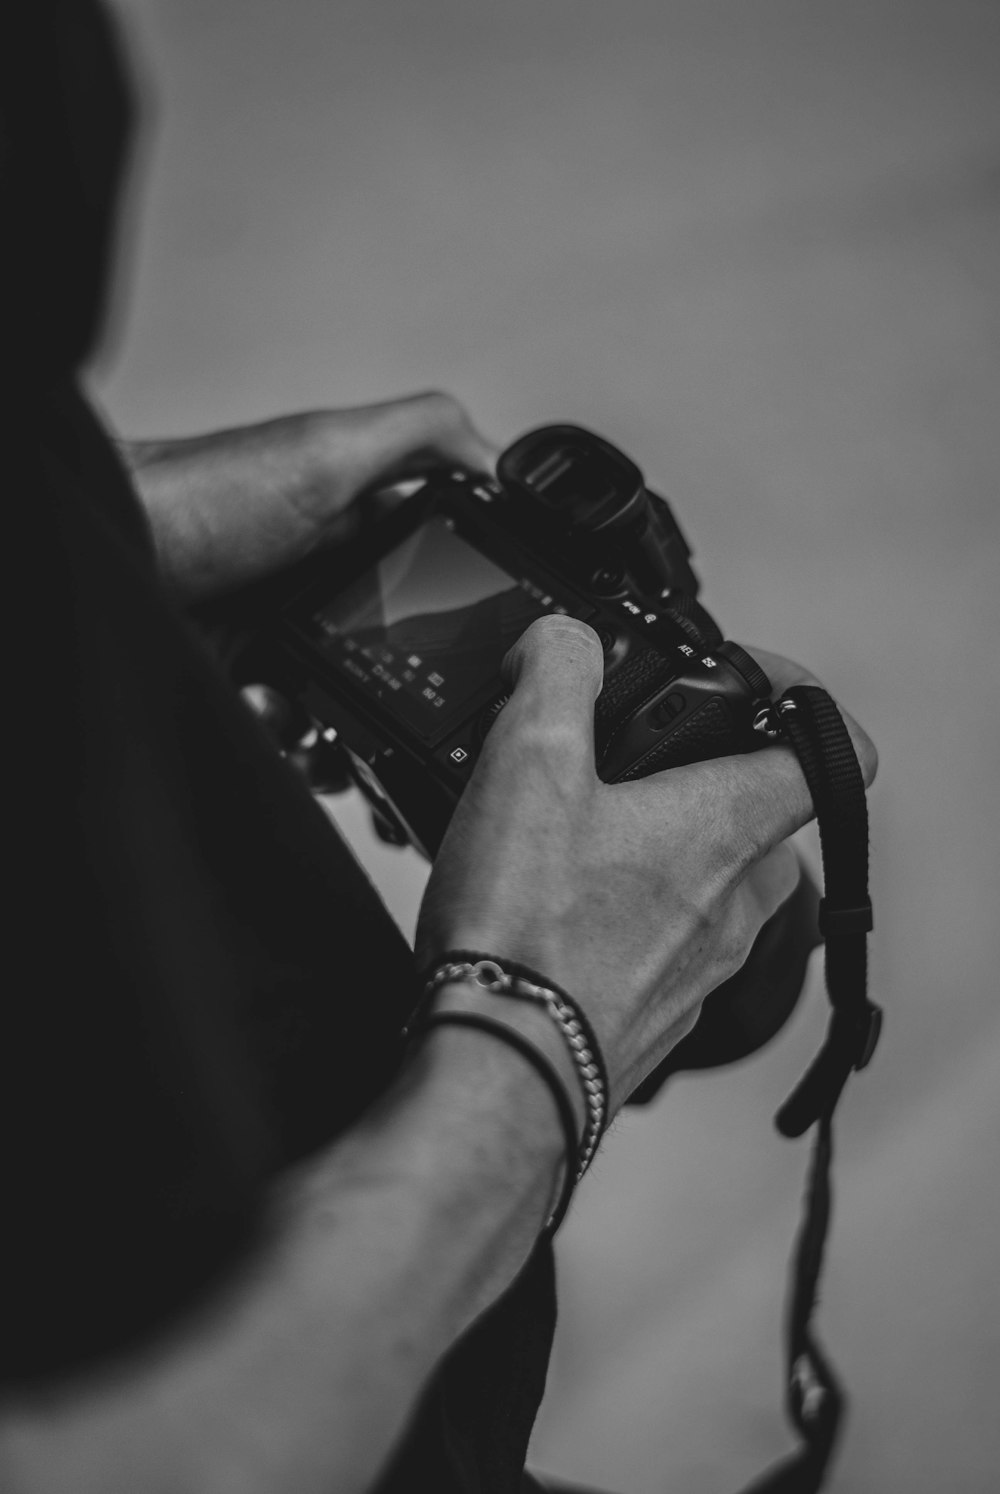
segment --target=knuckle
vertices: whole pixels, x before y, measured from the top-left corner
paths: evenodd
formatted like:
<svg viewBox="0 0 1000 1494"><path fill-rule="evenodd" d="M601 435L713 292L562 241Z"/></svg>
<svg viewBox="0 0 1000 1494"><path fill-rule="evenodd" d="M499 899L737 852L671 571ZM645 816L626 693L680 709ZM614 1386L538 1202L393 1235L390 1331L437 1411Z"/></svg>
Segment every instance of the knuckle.
<svg viewBox="0 0 1000 1494"><path fill-rule="evenodd" d="M732 883L740 880L757 861L768 845L757 815L745 813L741 816L729 815L724 835L720 836L719 849Z"/></svg>
<svg viewBox="0 0 1000 1494"><path fill-rule="evenodd" d="M433 389L414 396L415 401L423 404L428 413L446 424L456 424L464 422L466 417L464 408L457 398L448 391Z"/></svg>
<svg viewBox="0 0 1000 1494"><path fill-rule="evenodd" d="M688 916L696 942L704 950L711 983L713 988L738 970L745 961L756 930L752 929L741 899L731 895L721 904L716 900L690 904L687 909Z"/></svg>
<svg viewBox="0 0 1000 1494"><path fill-rule="evenodd" d="M769 853L767 860L776 905L780 906L795 890L802 874L802 867L796 854L789 842L782 842Z"/></svg>
<svg viewBox="0 0 1000 1494"><path fill-rule="evenodd" d="M742 967L760 927L760 921L752 915L745 898L733 898L717 937L717 954L721 965L728 974L732 974Z"/></svg>
<svg viewBox="0 0 1000 1494"><path fill-rule="evenodd" d="M556 767L561 773L579 768L589 763L590 746L579 729L571 722L559 719L547 720L536 715L520 723L514 734L514 750L522 760L533 760Z"/></svg>
<svg viewBox="0 0 1000 1494"><path fill-rule="evenodd" d="M762 857L746 876L742 890L749 916L752 920L754 933L758 932L763 925L786 901L794 892L802 875L799 860L788 842L780 844Z"/></svg>

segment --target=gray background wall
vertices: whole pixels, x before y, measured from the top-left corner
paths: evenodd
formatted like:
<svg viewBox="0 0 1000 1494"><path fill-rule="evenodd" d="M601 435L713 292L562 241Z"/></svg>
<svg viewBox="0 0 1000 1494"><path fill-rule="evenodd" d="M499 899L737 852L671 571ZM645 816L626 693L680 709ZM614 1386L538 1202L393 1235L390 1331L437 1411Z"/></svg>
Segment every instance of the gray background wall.
<svg viewBox="0 0 1000 1494"><path fill-rule="evenodd" d="M678 506L700 557L710 603L736 636L803 657L872 729L883 767L873 799L876 993L889 1011L879 1062L850 1088L841 1122L837 1214L821 1325L855 1401L834 1489L984 1494L1000 1484L997 1149L1000 1132L996 777L998 373L999 7L962 0L669 0L427 0L332 4L314 0L129 0L122 8L146 88L147 125L116 338L93 382L112 420L129 435L185 433L322 403L356 403L435 385L460 393L482 426L502 441L548 418L590 423L630 450ZM540 1465L634 1494L733 1490L788 1444L780 1418L778 1316L805 1155L774 1135L769 1118L815 1048L824 1020L817 975L781 1041L745 1068L676 1083L654 1108L619 1123L561 1238L562 1324L535 1452ZM411 928L424 872L416 859L373 845L356 803L333 805L403 925Z"/></svg>

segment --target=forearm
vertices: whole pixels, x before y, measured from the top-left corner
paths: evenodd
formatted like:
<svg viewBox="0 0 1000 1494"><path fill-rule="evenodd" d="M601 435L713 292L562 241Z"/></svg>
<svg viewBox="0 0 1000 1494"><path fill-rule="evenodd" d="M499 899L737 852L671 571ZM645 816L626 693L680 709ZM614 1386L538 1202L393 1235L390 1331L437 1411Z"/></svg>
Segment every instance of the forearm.
<svg viewBox="0 0 1000 1494"><path fill-rule="evenodd" d="M289 565L323 544L338 542L354 532L362 521L360 499L382 494L380 503L366 503L370 519L395 501L384 493L397 483L442 467L490 471L497 452L474 430L461 406L446 394L430 393L348 409L319 409L185 439L123 442L119 446L150 519L164 576L183 601L203 600Z"/></svg>
<svg viewBox="0 0 1000 1494"><path fill-rule="evenodd" d="M544 1223L561 1166L562 1140L553 1102L529 1067L513 1051L481 1034L449 1030L435 1032L391 1094L330 1152L286 1182L275 1202L276 1229L271 1247L222 1302L174 1341L113 1377L50 1398L11 1405L2 1419L1 1483L19 1494L126 1494L137 1489L184 1494L303 1494L366 1490L382 1466L439 1357L518 1274Z"/></svg>
<svg viewBox="0 0 1000 1494"><path fill-rule="evenodd" d="M325 415L316 411L245 427L181 439L120 442L119 447L151 524L162 574L183 601L200 600L301 558L325 538L340 516L331 504Z"/></svg>

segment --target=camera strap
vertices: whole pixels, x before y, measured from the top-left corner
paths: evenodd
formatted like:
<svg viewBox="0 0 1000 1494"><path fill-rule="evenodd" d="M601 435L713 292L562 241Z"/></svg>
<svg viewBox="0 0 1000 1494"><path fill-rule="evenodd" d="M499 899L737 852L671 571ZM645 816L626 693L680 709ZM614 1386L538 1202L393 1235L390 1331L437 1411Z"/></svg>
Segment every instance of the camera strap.
<svg viewBox="0 0 1000 1494"><path fill-rule="evenodd" d="M826 1040L811 1067L775 1117L779 1133L793 1139L817 1127L799 1232L792 1258L785 1330L787 1413L802 1442L801 1448L747 1489L743 1494L813 1494L823 1483L845 1410L845 1395L813 1332L812 1324L831 1213L832 1117L850 1072L864 1068L872 1057L882 1025L882 1011L867 996L867 935L873 925L868 883L868 819L865 787L853 743L834 700L820 687L805 685L790 688L777 703L759 712L754 728L772 740L782 739L795 750L813 800L820 836L825 894L820 904L819 927L825 941L825 976L831 1011Z"/></svg>

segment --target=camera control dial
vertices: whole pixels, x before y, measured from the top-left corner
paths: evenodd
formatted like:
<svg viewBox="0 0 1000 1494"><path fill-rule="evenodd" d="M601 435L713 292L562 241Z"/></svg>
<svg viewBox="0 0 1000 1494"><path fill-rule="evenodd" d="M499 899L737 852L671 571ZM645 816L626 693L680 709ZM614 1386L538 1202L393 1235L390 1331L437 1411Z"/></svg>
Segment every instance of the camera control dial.
<svg viewBox="0 0 1000 1494"><path fill-rule="evenodd" d="M716 652L724 657L737 671L757 697L769 697L772 690L771 682L765 672L752 656L737 643L730 641L725 641L718 646Z"/></svg>
<svg viewBox="0 0 1000 1494"><path fill-rule="evenodd" d="M478 727L480 738L484 738L495 722L501 711L510 698L509 692L501 695L492 701L483 711L479 721Z"/></svg>

